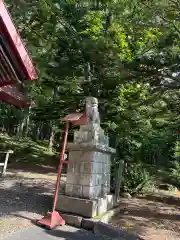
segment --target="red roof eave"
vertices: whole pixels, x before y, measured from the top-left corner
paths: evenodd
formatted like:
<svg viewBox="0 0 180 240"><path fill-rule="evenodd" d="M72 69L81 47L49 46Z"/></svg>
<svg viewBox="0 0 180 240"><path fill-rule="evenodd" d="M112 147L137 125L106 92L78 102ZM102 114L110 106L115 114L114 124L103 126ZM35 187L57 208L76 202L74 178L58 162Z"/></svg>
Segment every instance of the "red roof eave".
<svg viewBox="0 0 180 240"><path fill-rule="evenodd" d="M4 4L3 0L0 0L0 16L6 28L6 36L9 41L9 42L17 57L26 75L26 79L28 80L32 80L37 79L37 73L30 57L21 39L19 34L14 25L9 13L8 12Z"/></svg>
<svg viewBox="0 0 180 240"><path fill-rule="evenodd" d="M4 101L5 102L13 105L20 108L25 108L29 107L30 103L29 103L27 98L26 97L26 96L22 90L20 85L17 83L15 84L13 84L2 87L0 87L0 100Z"/></svg>

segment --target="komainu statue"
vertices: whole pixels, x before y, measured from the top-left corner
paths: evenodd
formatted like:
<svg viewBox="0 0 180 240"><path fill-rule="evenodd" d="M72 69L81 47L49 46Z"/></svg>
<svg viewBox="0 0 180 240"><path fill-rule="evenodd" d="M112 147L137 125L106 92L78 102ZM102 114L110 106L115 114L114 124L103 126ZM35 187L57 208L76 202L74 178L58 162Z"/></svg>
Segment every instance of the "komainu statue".
<svg viewBox="0 0 180 240"><path fill-rule="evenodd" d="M88 125L94 124L98 124L100 127L100 118L98 108L98 102L97 98L91 97L87 97L86 100L86 114L88 121Z"/></svg>
<svg viewBox="0 0 180 240"><path fill-rule="evenodd" d="M78 144L82 143L93 144L100 144L108 145L108 137L104 135L104 130L101 128L100 123L100 118L98 108L98 99L93 97L87 97L86 100L86 111L85 111L88 122L87 125L80 126L80 130L75 132L74 135L74 142Z"/></svg>

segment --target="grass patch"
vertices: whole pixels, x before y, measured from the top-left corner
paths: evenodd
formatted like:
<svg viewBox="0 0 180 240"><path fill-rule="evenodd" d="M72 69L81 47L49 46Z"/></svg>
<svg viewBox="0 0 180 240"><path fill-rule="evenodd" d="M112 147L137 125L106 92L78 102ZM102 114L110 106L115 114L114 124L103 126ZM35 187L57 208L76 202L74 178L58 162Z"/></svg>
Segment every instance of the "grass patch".
<svg viewBox="0 0 180 240"><path fill-rule="evenodd" d="M49 152L48 149L48 143L43 141L41 143L40 141L36 142L29 138L25 138L17 139L17 137L11 137L7 135L0 135L0 151L4 151L10 149L14 151L10 159L11 162L15 161L16 162L32 163L45 164L53 164L57 165L58 161L58 153L54 151L55 152Z"/></svg>
<svg viewBox="0 0 180 240"><path fill-rule="evenodd" d="M106 215L107 211L103 213L92 218L95 220L99 220Z"/></svg>

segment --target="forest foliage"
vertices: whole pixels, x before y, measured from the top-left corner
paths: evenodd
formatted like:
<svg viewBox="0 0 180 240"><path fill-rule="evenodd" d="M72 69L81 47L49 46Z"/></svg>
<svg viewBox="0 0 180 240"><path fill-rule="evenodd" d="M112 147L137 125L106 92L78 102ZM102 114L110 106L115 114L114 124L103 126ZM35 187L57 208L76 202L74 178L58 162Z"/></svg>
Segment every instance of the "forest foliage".
<svg viewBox="0 0 180 240"><path fill-rule="evenodd" d="M152 175L162 169L166 169L168 177L175 183L180 185L180 141L179 137L180 121L180 2L176 0L91 0L20 0L5 0L6 3L20 33L28 48L37 67L39 77L37 83L27 83L26 90L32 104L30 108L24 110L15 108L6 104L1 104L1 127L10 135L21 137L29 137L35 141L44 140L49 140L49 150L60 146L63 129L63 123L60 119L68 113L83 109L85 97L90 95L99 98L101 120L102 126L110 138L111 145L117 148L117 156L113 163L114 167L122 158L126 163L126 171L124 185L128 189L134 189L145 179L150 180ZM132 172L133 166L138 170Z"/></svg>

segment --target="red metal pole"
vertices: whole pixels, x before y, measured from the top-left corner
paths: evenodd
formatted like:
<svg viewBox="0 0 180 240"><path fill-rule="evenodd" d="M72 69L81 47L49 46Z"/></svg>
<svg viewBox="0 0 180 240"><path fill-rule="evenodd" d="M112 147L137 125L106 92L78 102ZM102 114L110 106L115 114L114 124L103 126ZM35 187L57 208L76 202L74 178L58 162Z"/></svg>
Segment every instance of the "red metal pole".
<svg viewBox="0 0 180 240"><path fill-rule="evenodd" d="M55 227L59 225L64 225L65 223L65 221L61 216L57 210L56 212L56 207L58 196L59 188L61 177L62 168L64 163L68 165L69 161L64 160L64 155L67 143L67 139L70 121L77 125L81 125L81 123L84 123L84 119L82 122L78 119L82 117L82 114L75 113L77 114L72 114L72 116L68 116L68 119L66 119L65 133L62 145L62 149L60 155L60 159L57 176L55 193L54 194L53 203L52 212L47 214L47 216L45 216L41 219L37 221L37 224L43 226L44 226L49 229L53 229Z"/></svg>
<svg viewBox="0 0 180 240"><path fill-rule="evenodd" d="M60 155L60 163L58 169L58 174L56 183L56 187L54 195L53 204L52 212L55 211L56 207L57 200L58 196L59 188L61 176L62 168L64 160L64 154L66 149L67 139L69 127L69 121L66 121L66 125L65 130L63 143L62 148Z"/></svg>
<svg viewBox="0 0 180 240"><path fill-rule="evenodd" d="M65 223L64 219L61 216L56 209L56 205L58 197L59 188L61 177L61 175L63 163L67 162L68 161L64 161L64 155L66 147L67 141L68 132L69 126L69 121L66 121L66 124L64 137L62 145L62 149L60 155L60 162L59 164L57 178L56 183L56 187L54 195L53 202L52 212L48 214L41 219L37 221L37 224L43 226L44 226L49 229L52 229L59 225L64 225Z"/></svg>

